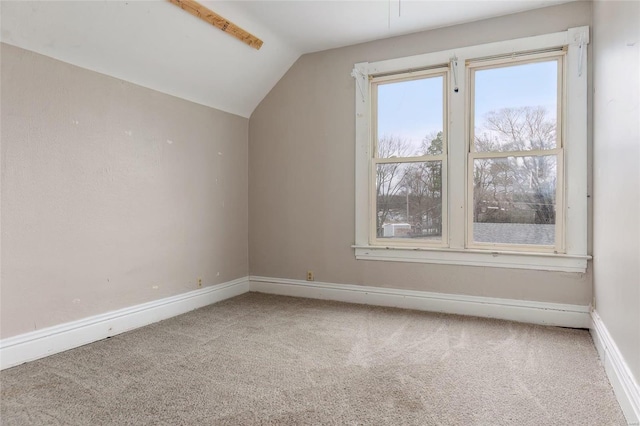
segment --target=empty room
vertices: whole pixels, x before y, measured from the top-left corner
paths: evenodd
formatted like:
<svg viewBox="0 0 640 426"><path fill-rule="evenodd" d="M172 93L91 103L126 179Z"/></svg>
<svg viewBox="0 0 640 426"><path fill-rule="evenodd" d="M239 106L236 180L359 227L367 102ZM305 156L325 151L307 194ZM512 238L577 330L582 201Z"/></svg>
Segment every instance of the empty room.
<svg viewBox="0 0 640 426"><path fill-rule="evenodd" d="M0 369L0 425L252 425L256 424L465 425L640 425L640 1L492 0L225 1L221 0L1 1L0 6Z"/></svg>

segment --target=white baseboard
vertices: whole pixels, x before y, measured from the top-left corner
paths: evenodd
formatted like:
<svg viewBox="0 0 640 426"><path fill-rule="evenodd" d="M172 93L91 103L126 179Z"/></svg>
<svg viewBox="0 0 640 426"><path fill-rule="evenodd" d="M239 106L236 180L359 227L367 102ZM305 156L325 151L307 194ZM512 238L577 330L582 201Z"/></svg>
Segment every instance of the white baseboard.
<svg viewBox="0 0 640 426"><path fill-rule="evenodd" d="M597 312L595 311L591 313L592 322L591 333L597 350L604 365L605 370L629 425L640 425L640 388L613 339Z"/></svg>
<svg viewBox="0 0 640 426"><path fill-rule="evenodd" d="M250 276L250 291L291 296L339 301L353 303L392 307L502 319L529 323L588 329L590 325L590 306L571 305L460 295L364 286L327 283L320 282Z"/></svg>
<svg viewBox="0 0 640 426"><path fill-rule="evenodd" d="M590 328L589 306L569 305L438 293L364 286L326 283L252 276L159 300L0 340L0 369L4 369L103 339L251 291L309 298L333 300L354 303L384 306L503 319L531 323L580 328Z"/></svg>
<svg viewBox="0 0 640 426"><path fill-rule="evenodd" d="M249 291L249 285L248 276L239 279L170 297L71 322L0 340L0 369L4 369L77 347L163 320L202 307L245 293Z"/></svg>

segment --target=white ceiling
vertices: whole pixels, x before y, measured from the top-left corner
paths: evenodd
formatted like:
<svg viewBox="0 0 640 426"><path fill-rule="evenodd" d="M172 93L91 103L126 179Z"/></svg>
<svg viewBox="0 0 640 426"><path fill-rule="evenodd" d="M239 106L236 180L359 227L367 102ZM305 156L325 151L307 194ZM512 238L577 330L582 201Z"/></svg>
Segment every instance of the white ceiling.
<svg viewBox="0 0 640 426"><path fill-rule="evenodd" d="M200 1L206 6L263 40L265 45L259 50L255 50L166 1L5 1L1 2L1 41L182 98L248 118L259 103L301 54L532 9L567 2L567 0L461 1L455 0L433 1L386 0L328 1L307 0L287 1Z"/></svg>

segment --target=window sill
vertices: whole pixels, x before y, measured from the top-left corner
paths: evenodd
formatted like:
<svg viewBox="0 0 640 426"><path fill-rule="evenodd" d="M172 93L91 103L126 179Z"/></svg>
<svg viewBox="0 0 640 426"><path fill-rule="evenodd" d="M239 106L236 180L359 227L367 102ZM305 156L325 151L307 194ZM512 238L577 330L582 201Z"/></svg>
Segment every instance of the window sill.
<svg viewBox="0 0 640 426"><path fill-rule="evenodd" d="M555 271L582 273L586 272L587 262L592 257L587 255L578 255L543 253L531 253L466 249L432 248L407 248L366 246L354 245L356 260L366 260L441 264L504 268Z"/></svg>

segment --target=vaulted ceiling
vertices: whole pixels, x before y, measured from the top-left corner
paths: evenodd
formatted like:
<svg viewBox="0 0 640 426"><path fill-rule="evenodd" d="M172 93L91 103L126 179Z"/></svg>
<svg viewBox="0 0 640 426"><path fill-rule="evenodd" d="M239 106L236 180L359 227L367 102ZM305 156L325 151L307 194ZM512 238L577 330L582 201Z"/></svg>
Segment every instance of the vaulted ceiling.
<svg viewBox="0 0 640 426"><path fill-rule="evenodd" d="M257 105L297 59L302 54L507 14L567 2L567 0L461 1L454 0L436 1L383 0L335 1L300 0L296 1L199 1L204 5L263 40L264 44L260 50L254 49L178 8L167 1L1 1L1 41L150 88L248 118Z"/></svg>

